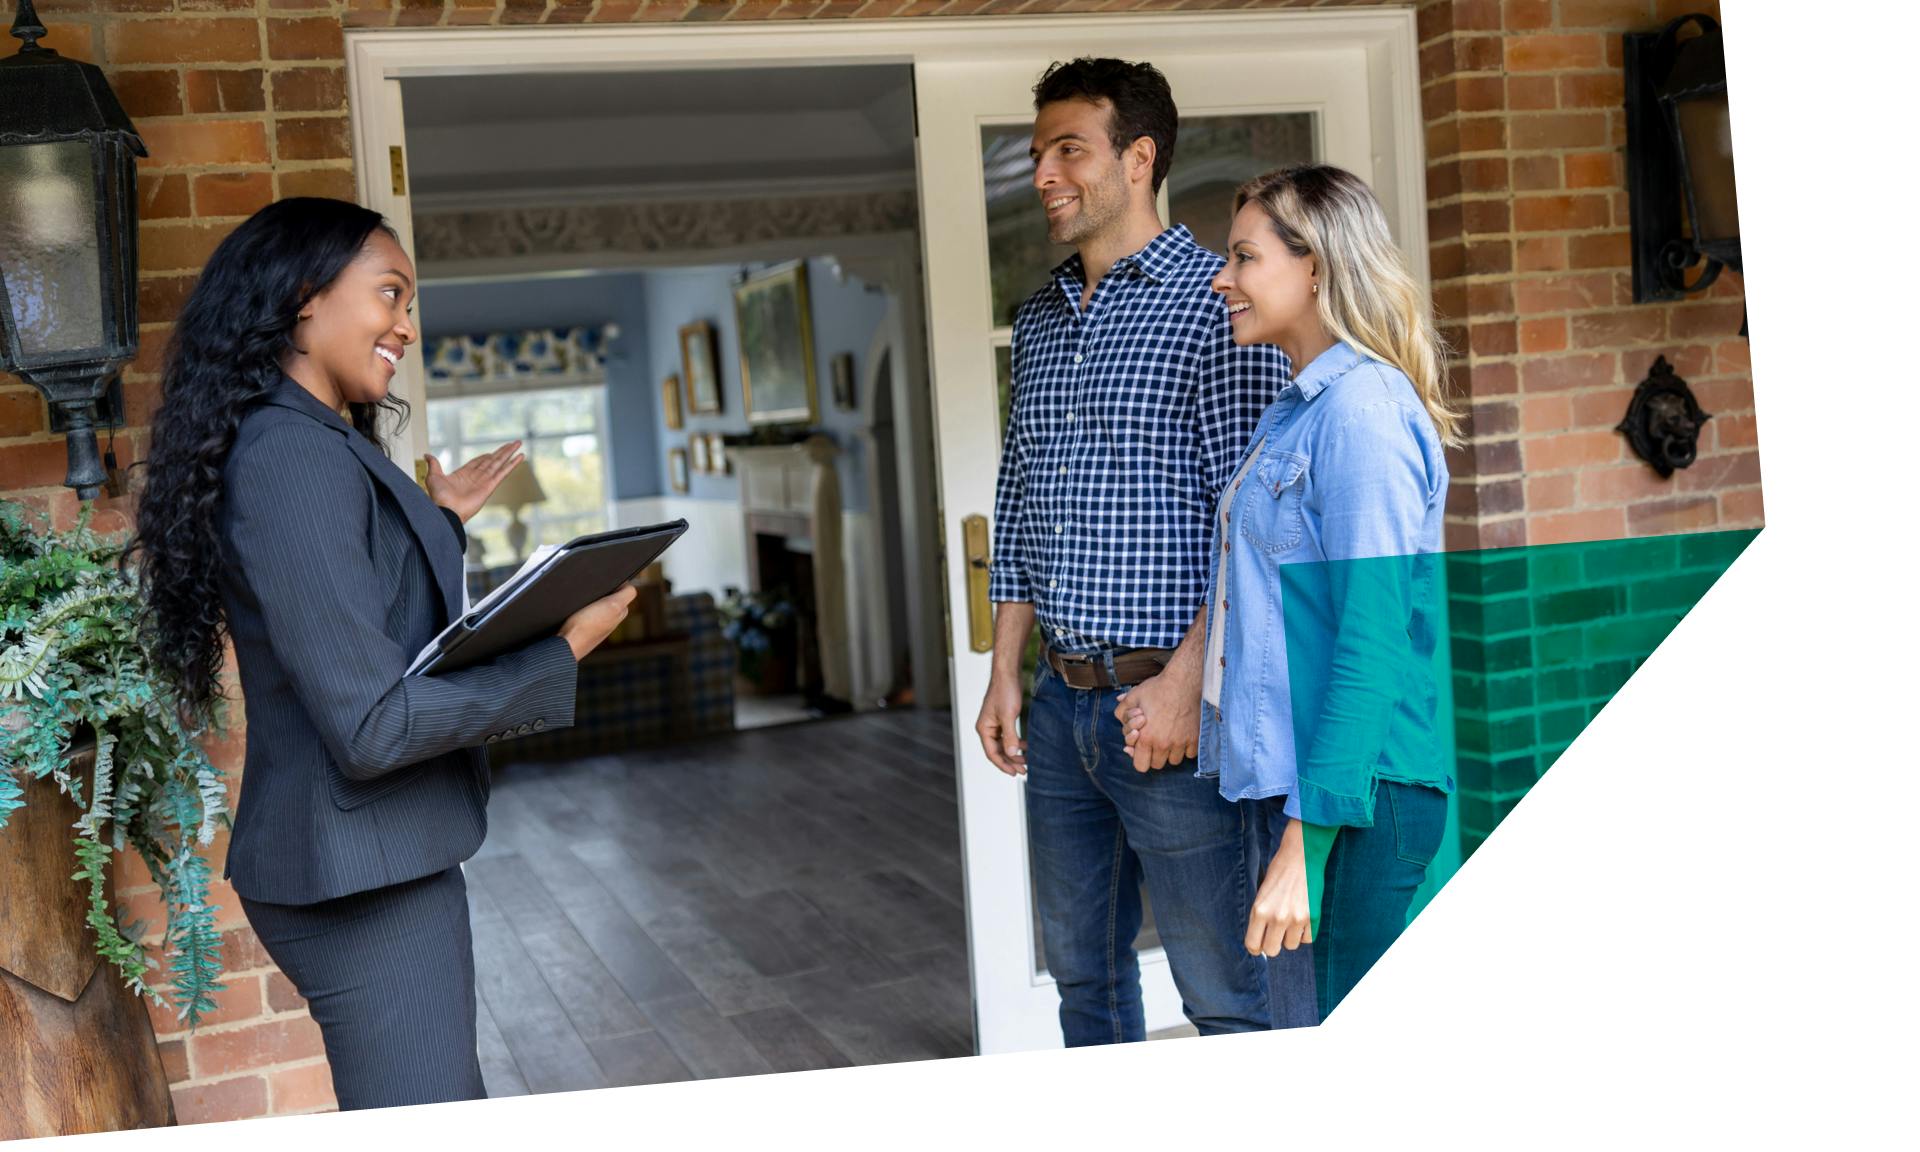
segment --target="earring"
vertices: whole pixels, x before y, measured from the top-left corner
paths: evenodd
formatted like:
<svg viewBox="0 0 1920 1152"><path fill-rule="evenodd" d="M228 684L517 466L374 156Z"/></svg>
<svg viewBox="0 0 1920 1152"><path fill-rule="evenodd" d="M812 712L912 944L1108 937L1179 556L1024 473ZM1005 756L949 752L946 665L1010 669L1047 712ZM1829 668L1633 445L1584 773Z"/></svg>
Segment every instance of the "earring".
<svg viewBox="0 0 1920 1152"><path fill-rule="evenodd" d="M1317 282L1312 284L1311 289L1312 294L1317 294L1318 290L1318 286Z"/></svg>

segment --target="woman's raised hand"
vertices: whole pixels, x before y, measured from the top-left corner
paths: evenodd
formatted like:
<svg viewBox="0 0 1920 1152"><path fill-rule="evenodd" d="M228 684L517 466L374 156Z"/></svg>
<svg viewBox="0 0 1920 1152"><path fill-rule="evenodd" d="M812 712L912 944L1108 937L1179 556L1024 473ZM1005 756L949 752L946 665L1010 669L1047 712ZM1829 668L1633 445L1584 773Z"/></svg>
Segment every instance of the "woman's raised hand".
<svg viewBox="0 0 1920 1152"><path fill-rule="evenodd" d="M464 525L481 508L507 474L526 458L519 450L523 441L515 440L473 459L451 473L446 473L435 456L428 454L426 458L428 467L427 490L434 502L454 512Z"/></svg>

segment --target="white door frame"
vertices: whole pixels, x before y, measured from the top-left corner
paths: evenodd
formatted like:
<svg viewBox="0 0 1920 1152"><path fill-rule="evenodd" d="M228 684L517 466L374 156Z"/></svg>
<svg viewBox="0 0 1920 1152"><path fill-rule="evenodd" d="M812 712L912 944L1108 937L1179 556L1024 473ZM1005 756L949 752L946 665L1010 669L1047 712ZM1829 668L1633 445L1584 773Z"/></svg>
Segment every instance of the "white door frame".
<svg viewBox="0 0 1920 1152"><path fill-rule="evenodd" d="M1270 42L1281 28L1290 53L1319 47L1365 54L1372 140L1389 142L1372 157L1372 183L1417 281L1429 283L1423 148L1415 15L1411 8L1023 16L947 19L596 26L354 29L345 34L355 167L362 202L392 219L411 253L410 207L389 179L388 150L404 140L399 80L410 77L565 71L675 70L771 65L913 64L1013 56L1129 55L1145 39L1168 51ZM983 989L998 997L1001 981L982 979L982 964L1004 970L1009 958L984 954L978 915L1005 917L998 904L1011 896L1005 855L1018 851L1023 877L1025 844L966 844L967 813L963 802L962 822L977 1048L988 1052L1059 1044L1058 1031L1032 1021L987 1020L980 1010ZM951 642L956 752L964 794L983 757L972 738L968 690L984 683L987 656ZM963 507L940 502L938 531L947 557L964 556L961 519L976 510L971 496ZM964 628L965 565L949 562L946 575L948 636ZM973 423L982 416L976 397L948 408L949 392L961 384L935 381L936 425L942 416ZM936 435L936 464L943 492L951 469L993 474L992 458L947 460ZM424 379L413 357L403 362L402 395L411 400L424 393ZM1150 1013L1149 1028L1166 1026L1168 983ZM992 950L1004 950L1003 933L995 932ZM1155 982L1167 984L1162 963Z"/></svg>

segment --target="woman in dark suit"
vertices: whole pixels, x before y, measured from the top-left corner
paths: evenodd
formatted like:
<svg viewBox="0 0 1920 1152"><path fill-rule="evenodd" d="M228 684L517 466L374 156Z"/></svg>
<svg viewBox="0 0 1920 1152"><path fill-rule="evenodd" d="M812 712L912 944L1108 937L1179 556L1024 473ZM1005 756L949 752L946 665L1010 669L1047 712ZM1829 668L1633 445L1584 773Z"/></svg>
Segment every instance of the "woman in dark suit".
<svg viewBox="0 0 1920 1152"><path fill-rule="evenodd" d="M380 215L342 201L298 197L270 205L241 225L216 249L179 317L165 368L136 533L153 650L175 673L188 707L207 720L219 699L225 640L232 642L248 718L244 790L228 847L227 873L263 946L305 998L322 1032L342 1109L485 1097L477 1056L473 953L461 865L483 841L490 778L482 744L572 723L577 662L619 624L634 593L629 587L578 612L553 637L448 676L405 676L411 658L462 609L463 525L520 459L515 442L446 474L431 457L426 492L378 447L376 417L407 412L388 392L398 363L417 336L410 314L416 274Z"/></svg>

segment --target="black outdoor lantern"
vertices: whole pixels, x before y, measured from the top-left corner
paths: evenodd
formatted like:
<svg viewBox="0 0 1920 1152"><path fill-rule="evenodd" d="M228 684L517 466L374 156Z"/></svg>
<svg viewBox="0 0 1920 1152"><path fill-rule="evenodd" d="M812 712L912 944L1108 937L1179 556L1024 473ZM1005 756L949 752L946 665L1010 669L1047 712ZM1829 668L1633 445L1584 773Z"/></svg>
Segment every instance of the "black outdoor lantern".
<svg viewBox="0 0 1920 1152"><path fill-rule="evenodd" d="M1628 34L1623 38L1628 139L1627 169L1633 253L1633 297L1636 303L1675 300L1710 287L1724 266L1741 271L1741 253L1724 50L1719 24L1704 14L1690 14L1674 20L1658 33ZM1683 40L1679 35L1691 25L1699 33ZM1691 281L1688 272L1703 263Z"/></svg>
<svg viewBox="0 0 1920 1152"><path fill-rule="evenodd" d="M67 59L36 42L47 33L29 0L20 0L11 33L22 42L16 55L0 59L0 369L26 380L46 396L52 428L67 432L68 468L65 483L83 499L95 498L106 478L98 455L95 409L110 379L134 354L137 345L136 188L135 159L147 151L97 66Z"/></svg>

